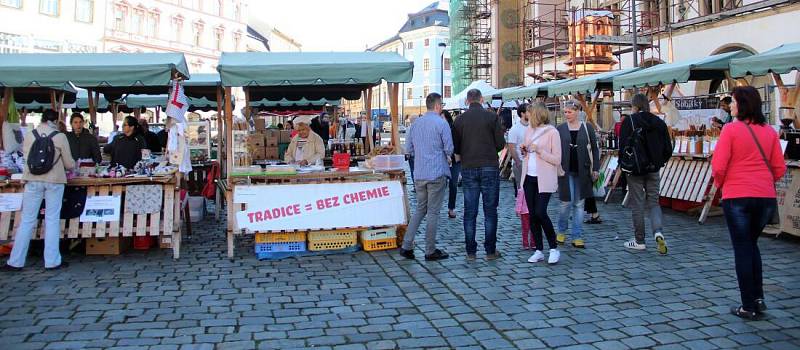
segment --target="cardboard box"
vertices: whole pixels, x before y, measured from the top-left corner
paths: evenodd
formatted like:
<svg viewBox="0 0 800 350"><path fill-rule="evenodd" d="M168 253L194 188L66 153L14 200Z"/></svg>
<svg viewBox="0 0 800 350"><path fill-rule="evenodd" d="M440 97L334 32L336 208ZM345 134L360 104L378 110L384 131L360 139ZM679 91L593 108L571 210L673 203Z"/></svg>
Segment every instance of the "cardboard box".
<svg viewBox="0 0 800 350"><path fill-rule="evenodd" d="M130 249L132 245L132 237L111 237L107 238L92 238L86 239L86 255L118 255Z"/></svg>
<svg viewBox="0 0 800 350"><path fill-rule="evenodd" d="M259 131L264 130L266 130L266 121L265 119L257 118L253 120L255 121L254 122L255 130Z"/></svg>
<svg viewBox="0 0 800 350"><path fill-rule="evenodd" d="M280 133L279 130L271 129L265 133L265 143L267 147L277 147L279 142L280 137Z"/></svg>
<svg viewBox="0 0 800 350"><path fill-rule="evenodd" d="M249 134L247 138L247 143L248 147L259 148L263 148L265 144L265 139L263 134L257 133L252 133L254 134Z"/></svg>
<svg viewBox="0 0 800 350"><path fill-rule="evenodd" d="M250 153L253 160L264 160L268 159L266 156L266 150L263 148L260 149L251 151L251 153Z"/></svg>
<svg viewBox="0 0 800 350"><path fill-rule="evenodd" d="M287 130L280 130L279 144L280 143L282 143L287 144L291 142L291 131Z"/></svg>
<svg viewBox="0 0 800 350"><path fill-rule="evenodd" d="M269 146L265 148L265 159L271 160L275 160L279 159L279 151L278 147L269 147Z"/></svg>

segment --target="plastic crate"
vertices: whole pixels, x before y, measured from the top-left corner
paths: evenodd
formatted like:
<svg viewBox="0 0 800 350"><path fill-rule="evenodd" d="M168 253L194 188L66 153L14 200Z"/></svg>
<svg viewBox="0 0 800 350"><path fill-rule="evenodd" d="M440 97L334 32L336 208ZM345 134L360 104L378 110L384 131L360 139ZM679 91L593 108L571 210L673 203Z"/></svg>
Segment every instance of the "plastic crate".
<svg viewBox="0 0 800 350"><path fill-rule="evenodd" d="M334 250L346 248L357 245L357 230L332 230L330 231L313 231L308 233L308 249L311 251L315 251Z"/></svg>
<svg viewBox="0 0 800 350"><path fill-rule="evenodd" d="M361 240L367 241L368 240L377 240L394 239L397 237L396 232L396 227L388 227L386 228L375 229L369 230L361 231L359 237L360 235Z"/></svg>
<svg viewBox="0 0 800 350"><path fill-rule="evenodd" d="M269 243L259 243L255 244L255 253L259 254L262 253L289 252L302 252L307 250L307 245L305 241L299 242L291 242Z"/></svg>
<svg viewBox="0 0 800 350"><path fill-rule="evenodd" d="M389 238L380 239L372 240L362 240L362 246L365 251L377 251L384 250L393 249L397 248L397 240L394 236Z"/></svg>
<svg viewBox="0 0 800 350"><path fill-rule="evenodd" d="M274 243L297 242L305 242L307 236L306 232L287 232L283 233L255 233L255 243Z"/></svg>

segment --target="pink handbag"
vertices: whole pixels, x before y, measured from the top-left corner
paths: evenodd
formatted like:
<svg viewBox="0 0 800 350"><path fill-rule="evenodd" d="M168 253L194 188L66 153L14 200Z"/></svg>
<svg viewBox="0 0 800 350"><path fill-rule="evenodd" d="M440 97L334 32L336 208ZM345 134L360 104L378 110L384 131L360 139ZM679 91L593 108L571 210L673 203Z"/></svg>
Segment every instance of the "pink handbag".
<svg viewBox="0 0 800 350"><path fill-rule="evenodd" d="M523 189L519 187L516 198L515 210L518 216L519 215L528 214L529 212L525 198L525 194Z"/></svg>

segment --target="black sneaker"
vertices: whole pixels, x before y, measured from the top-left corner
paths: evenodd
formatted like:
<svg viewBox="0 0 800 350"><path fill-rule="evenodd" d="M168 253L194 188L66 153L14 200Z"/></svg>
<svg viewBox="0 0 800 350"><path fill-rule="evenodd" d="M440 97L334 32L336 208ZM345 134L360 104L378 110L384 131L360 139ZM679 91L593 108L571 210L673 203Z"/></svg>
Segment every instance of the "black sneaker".
<svg viewBox="0 0 800 350"><path fill-rule="evenodd" d="M745 310L742 306L737 306L739 307L731 307L731 313L736 316L745 319L750 320L754 320L758 318L758 314L757 313L753 311L749 311Z"/></svg>
<svg viewBox="0 0 800 350"><path fill-rule="evenodd" d="M477 257L476 258L476 253L468 253L466 257L467 261L475 261Z"/></svg>
<svg viewBox="0 0 800 350"><path fill-rule="evenodd" d="M449 254L438 249L436 249L433 254L427 255L425 256L425 260L428 261L432 261L441 260L449 258Z"/></svg>
<svg viewBox="0 0 800 350"><path fill-rule="evenodd" d="M415 256L413 250L406 250L402 248L400 248L400 255L406 258L407 259L415 259Z"/></svg>
<svg viewBox="0 0 800 350"><path fill-rule="evenodd" d="M60 265L53 267L47 268L46 266L45 270L51 271L52 270L57 270L67 268L69 265L69 263L65 261L62 261Z"/></svg>
<svg viewBox="0 0 800 350"><path fill-rule="evenodd" d="M0 267L0 271L7 272L19 272L23 270L23 268L19 267L15 267L4 263L2 267Z"/></svg>
<svg viewBox="0 0 800 350"><path fill-rule="evenodd" d="M767 307L763 299L756 299L756 305L757 311L758 313L762 313L766 311L767 309Z"/></svg>

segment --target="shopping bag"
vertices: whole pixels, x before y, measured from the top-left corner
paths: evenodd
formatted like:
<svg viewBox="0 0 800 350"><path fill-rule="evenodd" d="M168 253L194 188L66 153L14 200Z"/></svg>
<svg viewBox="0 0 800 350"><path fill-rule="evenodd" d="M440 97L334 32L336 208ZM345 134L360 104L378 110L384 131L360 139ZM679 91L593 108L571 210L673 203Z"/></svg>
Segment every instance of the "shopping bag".
<svg viewBox="0 0 800 350"><path fill-rule="evenodd" d="M521 187L518 191L516 198L515 210L518 215L528 214L529 212L525 198L525 194L523 189Z"/></svg>
<svg viewBox="0 0 800 350"><path fill-rule="evenodd" d="M598 177L596 181L593 184L593 196L596 197L605 197L606 193L606 190L604 185L605 181L605 177L603 172L601 172Z"/></svg>

